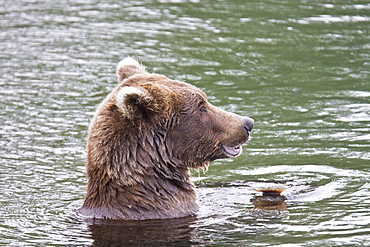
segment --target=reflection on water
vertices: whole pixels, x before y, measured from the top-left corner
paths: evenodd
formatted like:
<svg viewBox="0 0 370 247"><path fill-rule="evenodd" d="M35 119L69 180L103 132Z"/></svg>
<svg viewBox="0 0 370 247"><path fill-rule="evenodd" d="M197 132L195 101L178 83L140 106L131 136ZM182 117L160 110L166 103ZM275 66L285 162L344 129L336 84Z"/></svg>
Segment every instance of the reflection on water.
<svg viewBox="0 0 370 247"><path fill-rule="evenodd" d="M106 1L59 1L4 1L0 7L0 161L0 207L0 245L15 246L97 245L127 243L154 245L211 245L338 246L367 245L370 234L370 190L369 183L370 137L369 44L370 26L369 3L342 1L329 2L317 1L174 1L170 0ZM253 117L256 121L251 140L237 159L214 162L206 174L194 172L194 180L197 185L200 210L196 218L149 222L86 222L73 212L82 204L86 183L84 168L87 127L96 107L117 82L114 73L117 62L127 55L137 58L153 72L189 82L204 90L212 103L232 112ZM282 192L287 211L253 210L263 194L254 190L269 185L284 185L287 189Z"/></svg>
<svg viewBox="0 0 370 247"><path fill-rule="evenodd" d="M193 223L196 219L196 217L184 217L184 218L161 220L128 221L111 221L97 220L88 222L89 228L92 234L93 243L92 246L170 246L192 246L192 237L194 228Z"/></svg>
<svg viewBox="0 0 370 247"><path fill-rule="evenodd" d="M287 187L276 184L271 184L267 186L265 184L263 188L254 189L258 191L262 192L262 195L257 195L249 201L256 207L252 208L255 210L263 210L282 211L286 211L287 209L285 202L287 198L280 193L284 192L287 188Z"/></svg>
<svg viewBox="0 0 370 247"><path fill-rule="evenodd" d="M251 201L255 207L252 209L257 210L263 210L282 211L286 211L287 207L285 203L286 198L285 196L277 195L265 195L261 196L255 196Z"/></svg>

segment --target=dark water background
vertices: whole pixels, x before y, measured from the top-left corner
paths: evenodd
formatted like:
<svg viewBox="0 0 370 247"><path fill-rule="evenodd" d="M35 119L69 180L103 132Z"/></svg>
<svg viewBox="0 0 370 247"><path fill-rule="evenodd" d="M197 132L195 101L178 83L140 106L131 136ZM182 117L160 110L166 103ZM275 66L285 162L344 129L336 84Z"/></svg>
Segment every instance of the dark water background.
<svg viewBox="0 0 370 247"><path fill-rule="evenodd" d="M47 1L0 0L0 246L55 246L59 245L134 246L370 246L370 45L370 4L366 1L267 1L162 0L112 1L75 0ZM127 55L137 58L151 71L194 84L204 90L212 103L232 112L252 117L256 120L252 138L239 158L214 162L206 173L194 171L194 180L198 188L200 211L196 217L163 221L123 222L86 222L74 212L82 204L86 183L84 171L86 134L89 122L98 104L115 85L115 65ZM287 212L253 210L252 199L260 195L254 189L284 185L287 189L284 193Z"/></svg>

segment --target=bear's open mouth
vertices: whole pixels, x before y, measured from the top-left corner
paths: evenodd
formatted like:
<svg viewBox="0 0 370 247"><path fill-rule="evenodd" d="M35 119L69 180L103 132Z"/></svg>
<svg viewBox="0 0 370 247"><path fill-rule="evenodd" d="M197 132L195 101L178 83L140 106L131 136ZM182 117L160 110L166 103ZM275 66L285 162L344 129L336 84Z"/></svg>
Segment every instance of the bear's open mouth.
<svg viewBox="0 0 370 247"><path fill-rule="evenodd" d="M222 147L225 153L230 157L235 157L241 154L242 152L242 150L241 145L230 147L223 145L222 146Z"/></svg>

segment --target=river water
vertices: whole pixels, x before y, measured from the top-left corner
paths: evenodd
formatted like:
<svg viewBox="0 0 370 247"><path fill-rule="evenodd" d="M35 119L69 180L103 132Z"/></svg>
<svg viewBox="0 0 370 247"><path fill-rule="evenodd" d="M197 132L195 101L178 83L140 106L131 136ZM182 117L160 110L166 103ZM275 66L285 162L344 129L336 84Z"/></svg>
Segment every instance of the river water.
<svg viewBox="0 0 370 247"><path fill-rule="evenodd" d="M52 1L32 0L1 1L0 9L0 192L0 245L13 246L218 246L370 246L370 4L366 1L333 1L311 0L288 1L140 0L125 1L69 0ZM193 171L201 210L196 217L159 221L125 222L98 222L83 220L75 211L82 204L86 185L84 169L87 128L97 106L116 84L115 65L127 55L137 58L151 71L194 84L206 92L212 103L226 110L254 118L255 124L251 141L243 147L243 153L239 158L214 161L207 172ZM253 203L263 195L258 190L280 186L286 189L282 194L283 209L268 210Z"/></svg>

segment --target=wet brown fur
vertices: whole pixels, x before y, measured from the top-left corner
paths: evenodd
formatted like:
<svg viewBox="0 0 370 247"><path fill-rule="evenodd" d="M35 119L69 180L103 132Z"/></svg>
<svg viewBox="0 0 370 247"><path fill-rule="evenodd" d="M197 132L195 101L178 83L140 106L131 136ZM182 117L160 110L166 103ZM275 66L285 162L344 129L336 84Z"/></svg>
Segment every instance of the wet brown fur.
<svg viewBox="0 0 370 247"><path fill-rule="evenodd" d="M181 217L195 214L198 208L194 186L190 179L189 169L207 166L212 160L229 157L221 147L226 146L230 147L243 144L248 139L249 133L245 129L245 119L237 115L226 112L210 104L201 90L189 84L169 79L165 76L147 73L144 68L128 58L129 64L121 63L117 70L119 84L106 98L97 111L92 121L89 131L87 145L87 158L86 169L88 180L87 190L84 203L79 212L89 217L105 219L118 219L137 220ZM127 89L133 90L133 92L125 94L121 98L117 95Z"/></svg>

